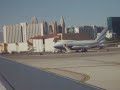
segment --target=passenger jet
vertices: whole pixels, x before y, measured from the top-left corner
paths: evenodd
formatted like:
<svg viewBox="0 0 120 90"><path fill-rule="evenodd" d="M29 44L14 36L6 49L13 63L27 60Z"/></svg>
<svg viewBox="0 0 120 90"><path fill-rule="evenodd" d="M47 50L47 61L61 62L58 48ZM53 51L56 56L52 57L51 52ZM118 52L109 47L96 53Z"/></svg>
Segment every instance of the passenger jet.
<svg viewBox="0 0 120 90"><path fill-rule="evenodd" d="M98 37L94 40L59 40L59 41L55 43L54 48L57 49L62 50L60 51L65 50L67 52L71 52L73 50L77 50L75 51L81 50L83 52L87 52L87 50L91 48L100 47L102 44L103 46L103 44L105 40L106 33L108 29L106 28L105 28Z"/></svg>

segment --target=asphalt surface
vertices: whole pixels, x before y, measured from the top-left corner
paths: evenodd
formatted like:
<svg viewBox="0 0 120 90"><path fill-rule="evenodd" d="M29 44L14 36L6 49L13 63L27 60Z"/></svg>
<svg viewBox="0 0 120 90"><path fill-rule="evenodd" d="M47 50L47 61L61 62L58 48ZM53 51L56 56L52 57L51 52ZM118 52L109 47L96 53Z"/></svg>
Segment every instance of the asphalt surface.
<svg viewBox="0 0 120 90"><path fill-rule="evenodd" d="M6 90L104 90L104 89L90 85L86 84L76 81L63 77L58 76L44 71L42 70L37 69L32 67L26 66L22 64L12 61L2 57L0 57L0 80L4 85L6 88Z"/></svg>

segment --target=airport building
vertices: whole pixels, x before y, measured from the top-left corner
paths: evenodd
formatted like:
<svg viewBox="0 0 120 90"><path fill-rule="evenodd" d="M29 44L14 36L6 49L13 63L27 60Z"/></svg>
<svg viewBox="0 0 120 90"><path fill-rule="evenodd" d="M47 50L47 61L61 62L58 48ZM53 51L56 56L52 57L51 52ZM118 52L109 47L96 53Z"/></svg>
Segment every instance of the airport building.
<svg viewBox="0 0 120 90"><path fill-rule="evenodd" d="M28 51L35 52L52 52L54 51L54 47L53 47L55 43L59 40L86 40L95 39L97 36L98 28L95 26L89 26L75 27L71 27L65 28L65 23L63 17L61 17L60 22L60 23L58 26L56 21L54 21L49 24L46 21L40 22L35 18L37 17L33 17L31 21L31 23L23 23L11 25L4 25L3 29L4 37L4 42L6 46L6 51L10 53L15 52L30 52ZM99 27L99 33L101 29Z"/></svg>
<svg viewBox="0 0 120 90"><path fill-rule="evenodd" d="M60 40L61 36L56 34L49 34L51 35L40 36L36 36L31 38L33 42L33 52L53 52L54 50L54 46L53 48L54 45L57 40Z"/></svg>
<svg viewBox="0 0 120 90"><path fill-rule="evenodd" d="M48 23L46 21L38 22L37 18L35 17L34 16L31 20L31 23L22 23L10 25L4 25L3 30L4 42L7 46L7 50L5 50L11 53L12 51L16 52L29 51L33 49L33 45L34 41L29 40L32 38L30 37L41 36L46 36L46 37L52 34L65 33L65 23L63 17L61 17L60 22L60 26L59 24L58 26L56 21L53 21L49 26ZM43 40L42 42L46 42L46 43L50 41L50 40L49 38L47 42ZM49 44L46 44L46 46L44 47L48 48L46 47L47 45L49 46ZM21 48L22 46L26 48ZM41 45L40 47L42 47ZM53 44L53 41L52 42Z"/></svg>
<svg viewBox="0 0 120 90"><path fill-rule="evenodd" d="M67 33L61 34L63 33L59 34L51 34L44 36L36 36L31 38L33 42L33 52L54 52L54 50L55 50L53 46L54 46L55 43L59 40L90 40L90 38L88 34L81 32L83 33Z"/></svg>
<svg viewBox="0 0 120 90"><path fill-rule="evenodd" d="M107 23L108 29L111 34L112 32L114 37L116 33L116 37L119 38L120 38L120 17L108 17L107 19Z"/></svg>

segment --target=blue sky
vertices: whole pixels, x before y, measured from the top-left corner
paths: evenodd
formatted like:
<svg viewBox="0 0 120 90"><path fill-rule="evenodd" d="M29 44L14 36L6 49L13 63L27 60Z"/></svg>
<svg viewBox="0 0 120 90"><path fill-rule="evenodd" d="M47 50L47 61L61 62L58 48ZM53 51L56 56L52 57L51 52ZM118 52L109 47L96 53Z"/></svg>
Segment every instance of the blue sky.
<svg viewBox="0 0 120 90"><path fill-rule="evenodd" d="M105 26L106 24L106 19L111 16L113 17L120 16L120 0L0 0L0 26L7 24L14 24L22 22L30 22L32 16L36 16L40 22L41 21L45 20L49 23L54 20L58 21L58 25L59 24L59 20L61 16L64 16L65 21L67 26L73 25L77 26L84 25L101 25Z"/></svg>

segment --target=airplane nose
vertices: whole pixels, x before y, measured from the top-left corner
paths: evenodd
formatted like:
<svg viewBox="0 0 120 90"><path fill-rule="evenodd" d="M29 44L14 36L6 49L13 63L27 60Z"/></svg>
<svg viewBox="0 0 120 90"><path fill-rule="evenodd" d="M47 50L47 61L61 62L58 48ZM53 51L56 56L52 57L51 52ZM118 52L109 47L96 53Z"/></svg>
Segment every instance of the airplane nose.
<svg viewBox="0 0 120 90"><path fill-rule="evenodd" d="M63 44L57 43L56 44L55 43L53 47L55 48L59 48L63 46L61 45Z"/></svg>
<svg viewBox="0 0 120 90"><path fill-rule="evenodd" d="M57 42L56 45L55 43L53 47L55 48L59 47L58 46Z"/></svg>
<svg viewBox="0 0 120 90"><path fill-rule="evenodd" d="M55 48L56 48L56 45L52 46Z"/></svg>

